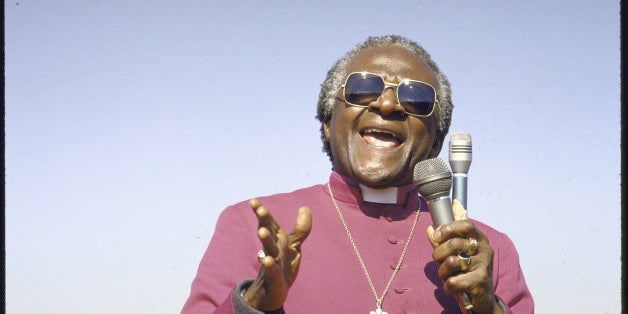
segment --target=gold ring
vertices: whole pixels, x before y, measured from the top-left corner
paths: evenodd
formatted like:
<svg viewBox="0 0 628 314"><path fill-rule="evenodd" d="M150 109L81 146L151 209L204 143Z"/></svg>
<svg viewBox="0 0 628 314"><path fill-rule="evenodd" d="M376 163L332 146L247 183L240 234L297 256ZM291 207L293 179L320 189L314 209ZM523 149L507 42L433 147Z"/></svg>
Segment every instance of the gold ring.
<svg viewBox="0 0 628 314"><path fill-rule="evenodd" d="M477 251L478 246L478 242L477 239L470 237L469 240L469 246L467 252L468 255L474 255Z"/></svg>
<svg viewBox="0 0 628 314"><path fill-rule="evenodd" d="M462 270L466 270L469 266L471 263L471 257L465 252L460 252L458 255L459 260L460 264Z"/></svg>
<svg viewBox="0 0 628 314"><path fill-rule="evenodd" d="M260 249L257 254L257 256L258 260L261 264L266 255L265 254L263 250L261 249Z"/></svg>

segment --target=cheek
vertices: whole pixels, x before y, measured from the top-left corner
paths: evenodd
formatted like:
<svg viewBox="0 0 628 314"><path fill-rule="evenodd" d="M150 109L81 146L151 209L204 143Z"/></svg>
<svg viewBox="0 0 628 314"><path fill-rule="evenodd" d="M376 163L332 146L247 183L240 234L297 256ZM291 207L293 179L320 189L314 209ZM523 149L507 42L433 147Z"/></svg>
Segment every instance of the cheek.
<svg viewBox="0 0 628 314"><path fill-rule="evenodd" d="M427 121L424 122L418 121L411 126L413 133L413 146L416 152L421 152L419 158L424 158L430 154L431 148L434 143L436 135L436 130L433 121Z"/></svg>
<svg viewBox="0 0 628 314"><path fill-rule="evenodd" d="M349 108L342 108L342 106L336 106L333 112L331 120L329 123L329 136L328 140L330 140L333 142L345 142L348 138L353 130L354 123L357 121L358 112L352 111L353 107Z"/></svg>
<svg viewBox="0 0 628 314"><path fill-rule="evenodd" d="M338 151L343 149L344 145L339 144L346 142L346 129L343 124L341 117L339 113L334 112L334 114L329 124L328 130L326 133L326 137L331 146L333 151Z"/></svg>
<svg viewBox="0 0 628 314"><path fill-rule="evenodd" d="M438 127L439 116L440 116L439 112L439 108L440 107L436 106L433 113L430 117L422 119L419 121L422 126L423 129L429 134L433 136L435 134Z"/></svg>

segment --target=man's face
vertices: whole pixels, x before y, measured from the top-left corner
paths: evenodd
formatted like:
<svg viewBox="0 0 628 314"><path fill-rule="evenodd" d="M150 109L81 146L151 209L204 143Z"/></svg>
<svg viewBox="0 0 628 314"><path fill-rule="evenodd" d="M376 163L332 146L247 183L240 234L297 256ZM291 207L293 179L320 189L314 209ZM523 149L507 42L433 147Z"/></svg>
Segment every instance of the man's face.
<svg viewBox="0 0 628 314"><path fill-rule="evenodd" d="M375 101L366 108L351 106L337 99L332 112L331 122L324 124L325 139L330 142L333 158L333 169L338 172L372 188L383 188L397 186L413 182L412 175L414 165L423 160L438 156L443 140L442 136L437 136L438 106L434 109L433 114L425 119L406 115L403 108L397 103L394 89L389 88ZM346 73L365 71L380 75L386 82L397 83L404 79L420 80L437 88L436 77L427 64L414 53L403 48L390 46L382 46L368 49L355 56L348 65ZM336 95L343 100L342 89Z"/></svg>

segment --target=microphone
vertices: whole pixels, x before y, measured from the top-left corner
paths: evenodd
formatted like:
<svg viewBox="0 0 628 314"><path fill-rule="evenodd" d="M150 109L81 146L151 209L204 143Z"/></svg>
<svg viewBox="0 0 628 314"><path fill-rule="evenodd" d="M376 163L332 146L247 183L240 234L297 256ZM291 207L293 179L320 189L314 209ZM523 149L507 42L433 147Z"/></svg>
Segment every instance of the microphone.
<svg viewBox="0 0 628 314"><path fill-rule="evenodd" d="M415 165L413 175L414 182L419 192L427 201L433 224L435 228L454 220L451 202L449 194L452 184L452 174L443 160L439 158L432 158L420 162ZM472 309L473 307L470 298L467 293L461 291L460 296L467 313L473 313Z"/></svg>
<svg viewBox="0 0 628 314"><path fill-rule="evenodd" d="M454 220L451 202L449 194L452 184L452 175L444 161L439 158L432 158L420 162L415 165L413 176L418 191L427 201L434 227L436 228L441 225Z"/></svg>
<svg viewBox="0 0 628 314"><path fill-rule="evenodd" d="M465 209L467 209L467 185L468 173L472 159L472 143L470 134L463 132L452 132L450 137L449 146L449 161L453 174L453 187L452 198L459 200Z"/></svg>

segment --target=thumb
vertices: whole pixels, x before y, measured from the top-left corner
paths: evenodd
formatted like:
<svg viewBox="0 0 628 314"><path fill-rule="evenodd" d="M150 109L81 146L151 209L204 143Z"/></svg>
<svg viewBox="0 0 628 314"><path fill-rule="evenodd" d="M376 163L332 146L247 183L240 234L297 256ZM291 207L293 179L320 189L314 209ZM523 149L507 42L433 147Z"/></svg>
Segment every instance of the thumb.
<svg viewBox="0 0 628 314"><path fill-rule="evenodd" d="M438 246L438 242L436 242L433 238L434 229L432 225L429 225L426 231L427 237L429 241L433 248L437 247Z"/></svg>
<svg viewBox="0 0 628 314"><path fill-rule="evenodd" d="M312 215L311 210L307 207L301 207L299 209L294 227L289 236L291 246L295 246L298 248L306 239L310 233L312 225Z"/></svg>

